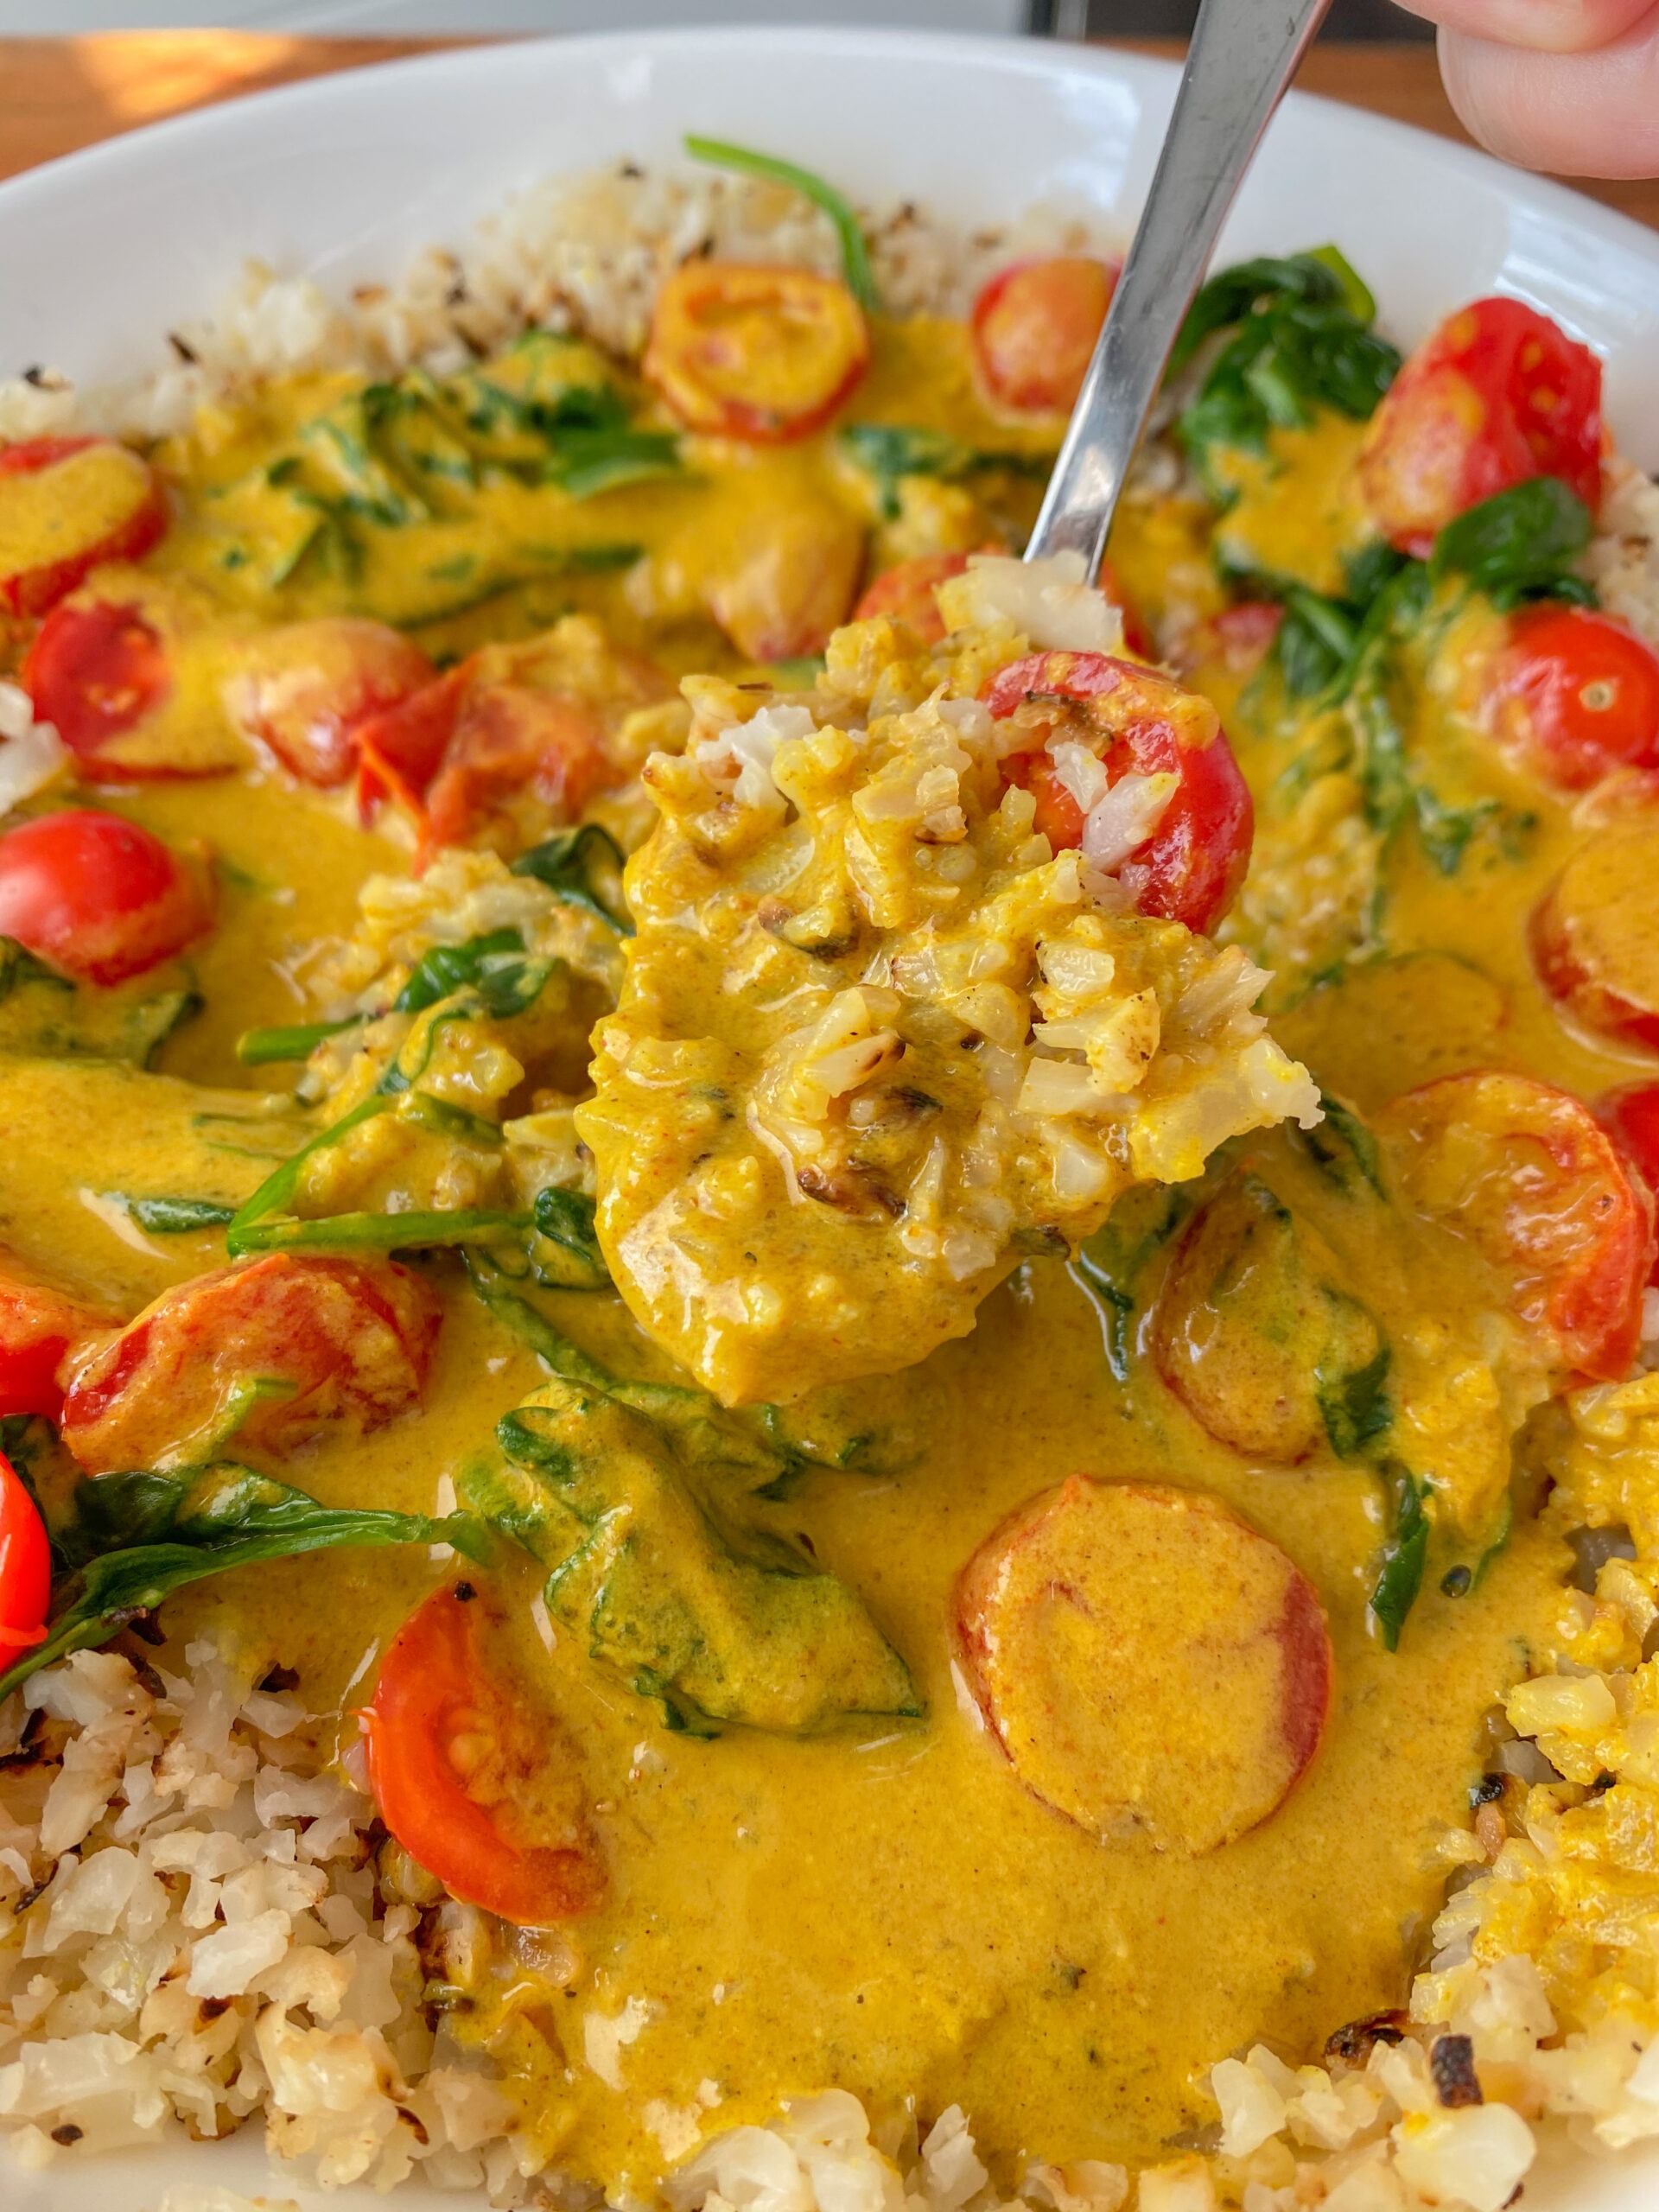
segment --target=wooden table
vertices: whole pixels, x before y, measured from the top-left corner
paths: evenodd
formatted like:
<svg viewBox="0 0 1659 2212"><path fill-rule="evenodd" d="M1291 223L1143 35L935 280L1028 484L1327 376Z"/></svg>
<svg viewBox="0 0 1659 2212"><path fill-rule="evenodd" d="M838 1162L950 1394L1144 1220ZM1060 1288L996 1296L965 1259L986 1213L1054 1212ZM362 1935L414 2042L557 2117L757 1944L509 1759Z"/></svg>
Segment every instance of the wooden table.
<svg viewBox="0 0 1659 2212"><path fill-rule="evenodd" d="M0 39L0 176L163 116L297 79L467 41L456 40L321 39L232 31L156 31L63 39ZM1307 58L1298 82L1307 90L1388 114L1452 137L1465 137L1441 90L1432 48L1402 45L1320 45ZM1659 181L1589 181L1579 188L1659 229ZM1180 51L1174 41L1138 41L1138 50L1172 54Z"/></svg>

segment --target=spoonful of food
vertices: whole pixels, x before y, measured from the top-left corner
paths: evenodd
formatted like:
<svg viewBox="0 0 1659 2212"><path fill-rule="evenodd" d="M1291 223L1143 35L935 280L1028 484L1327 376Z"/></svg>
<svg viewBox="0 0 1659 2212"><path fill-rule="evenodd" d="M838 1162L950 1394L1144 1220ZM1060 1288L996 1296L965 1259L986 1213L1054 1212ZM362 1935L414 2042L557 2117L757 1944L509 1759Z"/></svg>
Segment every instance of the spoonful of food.
<svg viewBox="0 0 1659 2212"><path fill-rule="evenodd" d="M1069 551L1081 555L1089 580L1098 569L1114 513L1184 318L1197 292L1221 229L1266 126L1329 7L1330 0L1204 0L1151 189L1076 404L1025 557L1028 562Z"/></svg>

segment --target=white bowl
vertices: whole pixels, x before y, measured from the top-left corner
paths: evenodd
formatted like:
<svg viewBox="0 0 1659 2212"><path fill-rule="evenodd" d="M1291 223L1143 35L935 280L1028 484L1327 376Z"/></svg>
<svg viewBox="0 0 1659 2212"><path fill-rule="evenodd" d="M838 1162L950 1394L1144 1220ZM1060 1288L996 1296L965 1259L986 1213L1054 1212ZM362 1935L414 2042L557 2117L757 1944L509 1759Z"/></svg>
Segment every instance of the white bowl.
<svg viewBox="0 0 1659 2212"><path fill-rule="evenodd" d="M785 152L873 200L911 197L965 226L999 220L1039 200L1090 207L1127 237L1151 174L1177 79L1172 64L1071 46L884 34L747 29L511 43L353 71L208 110L111 142L0 185L0 375L44 362L87 382L118 378L154 359L168 323L212 308L251 256L336 288L392 275L419 245L460 239L474 220L528 181L620 156L672 160L687 129ZM1330 103L1294 95L1274 124L1222 242L1223 259L1337 241L1376 293L1389 333L1408 345L1452 307L1497 289L1546 309L1607 359L1609 415L1621 445L1650 468L1659 467L1659 237L1586 200L1425 134ZM214 2184L337 2208L387 2202L361 2190L320 2196L268 2166L255 2139L54 2165L30 2177L0 2164L5 2212L154 2212L165 2191ZM1609 2165L1553 2145L1526 2194L1527 2212L1649 2212L1659 2201L1659 2143ZM454 2197L411 2188L391 2200L405 2212L437 2212Z"/></svg>

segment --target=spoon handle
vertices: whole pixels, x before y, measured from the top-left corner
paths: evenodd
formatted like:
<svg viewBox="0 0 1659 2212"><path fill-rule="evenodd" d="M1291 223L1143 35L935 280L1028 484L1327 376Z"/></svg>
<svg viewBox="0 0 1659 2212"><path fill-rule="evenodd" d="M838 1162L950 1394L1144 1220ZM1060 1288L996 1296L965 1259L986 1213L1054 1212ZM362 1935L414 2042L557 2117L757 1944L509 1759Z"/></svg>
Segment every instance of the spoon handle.
<svg viewBox="0 0 1659 2212"><path fill-rule="evenodd" d="M1201 282L1218 233L1268 121L1329 5L1331 0L1204 0L1151 189L1071 417L1025 557L1029 560L1072 550L1082 554L1090 579L1097 569L1117 501L1183 318Z"/></svg>

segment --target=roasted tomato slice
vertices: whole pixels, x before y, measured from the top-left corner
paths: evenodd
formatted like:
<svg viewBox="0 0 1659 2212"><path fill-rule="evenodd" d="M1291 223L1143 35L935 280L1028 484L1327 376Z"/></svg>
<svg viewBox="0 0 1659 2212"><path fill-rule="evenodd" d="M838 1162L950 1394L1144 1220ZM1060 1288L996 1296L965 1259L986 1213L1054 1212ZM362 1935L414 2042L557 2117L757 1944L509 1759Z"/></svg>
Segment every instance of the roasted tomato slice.
<svg viewBox="0 0 1659 2212"><path fill-rule="evenodd" d="M22 1651L43 1641L49 1605L51 1577L49 1544L39 1511L9 1459L0 1454L0 1672Z"/></svg>
<svg viewBox="0 0 1659 2212"><path fill-rule="evenodd" d="M1096 653L1046 652L1030 656L999 671L985 696L995 717L1018 717L1030 738L1003 763L1007 779L1031 789L1038 800L1036 826L1057 848L1081 846L1086 858L1129 888L1138 912L1207 933L1225 912L1246 874L1254 830L1251 798L1213 708L1203 698L1144 665ZM1071 749L1079 747L1103 770L1104 787L1086 808L1095 777Z"/></svg>
<svg viewBox="0 0 1659 2212"><path fill-rule="evenodd" d="M134 728L163 702L172 688L172 677L162 639L136 606L102 602L54 608L39 631L23 663L22 681L39 719L51 722L86 772L97 776L99 755L110 741ZM111 772L116 780L130 780L136 772L125 766Z"/></svg>
<svg viewBox="0 0 1659 2212"><path fill-rule="evenodd" d="M200 882L157 837L142 826L98 809L73 809L38 817L0 835L0 931L48 964L79 980L102 985L118 983L180 952L209 926L212 906Z"/></svg>
<svg viewBox="0 0 1659 2212"><path fill-rule="evenodd" d="M853 620L886 617L905 623L925 645L938 644L946 636L945 625L935 598L936 587L966 571L969 556L966 552L919 556L898 563L874 578L854 608Z"/></svg>
<svg viewBox="0 0 1659 2212"><path fill-rule="evenodd" d="M1607 788L1617 805L1558 874L1533 916L1530 933L1535 963L1544 986L1568 1014L1593 1031L1659 1052L1659 932L1653 906L1656 870L1659 870L1659 804L1649 777L1613 780Z"/></svg>
<svg viewBox="0 0 1659 2212"><path fill-rule="evenodd" d="M1547 316L1516 300L1493 297L1477 302L1451 315L1408 360L1373 417L1360 462L1361 492L1375 520L1399 550L1426 558L1437 532L1468 508L1540 474L1560 478L1595 512L1601 495L1601 362Z"/></svg>
<svg viewBox="0 0 1659 2212"><path fill-rule="evenodd" d="M111 439L78 437L39 439L0 448L0 604L18 613L41 615L78 585L93 567L105 562L137 561L161 538L168 524L165 497L156 475L139 456Z"/></svg>
<svg viewBox="0 0 1659 2212"><path fill-rule="evenodd" d="M1331 1713L1334 1668L1327 1624L1316 1592L1284 1553L1215 1498L1199 1492L1078 1475L1025 1504L988 1539L961 1573L953 1623L958 1661L986 1724L1032 1793L1104 1841L1141 1832L1158 1848L1197 1856L1230 1841L1274 1814L1315 1757Z"/></svg>
<svg viewBox="0 0 1659 2212"><path fill-rule="evenodd" d="M1019 412L1066 414L1076 402L1118 278L1117 266L1090 257L1062 256L1014 263L995 275L982 289L970 313L970 332L976 371L985 392L996 405Z"/></svg>
<svg viewBox="0 0 1659 2212"><path fill-rule="evenodd" d="M1508 638L1484 672L1480 701L1481 720L1500 746L1543 781L1563 791L1584 790L1615 768L1659 765L1659 655L1622 621L1586 608L1541 602L1510 616Z"/></svg>
<svg viewBox="0 0 1659 2212"><path fill-rule="evenodd" d="M60 1416L64 1393L57 1375L67 1356L120 1327L119 1320L30 1278L10 1255L0 1250L0 1416L40 1414L57 1423Z"/></svg>
<svg viewBox="0 0 1659 2212"><path fill-rule="evenodd" d="M1394 1154L1405 1194L1421 1211L1476 1244L1507 1282L1515 1314L1542 1341L1554 1364L1598 1379L1618 1379L1627 1372L1639 1338L1642 1296L1654 1255L1652 1199L1629 1172L1617 1146L1582 1101L1523 1074L1484 1071L1440 1078L1394 1101L1375 1123Z"/></svg>
<svg viewBox="0 0 1659 2212"><path fill-rule="evenodd" d="M224 686L227 711L243 734L263 742L301 780L326 789L347 780L357 758L356 731L365 720L407 699L434 680L435 671L421 650L389 626L362 618L327 617L255 632L236 647L234 670Z"/></svg>
<svg viewBox="0 0 1659 2212"><path fill-rule="evenodd" d="M116 1337L73 1363L60 1421L63 1441L91 1473L180 1462L181 1453L207 1458L232 1436L244 1445L281 1452L333 1425L376 1427L419 1402L440 1325L436 1299L423 1279L395 1262L279 1253L234 1264L166 1292Z"/></svg>
<svg viewBox="0 0 1659 2212"><path fill-rule="evenodd" d="M465 1582L435 1592L406 1620L385 1653L372 1703L363 1716L372 1789L385 1827L410 1856L457 1897L521 1926L543 1926L594 1911L604 1899L607 1875L588 1825L580 1782L569 1751L528 1688L497 1679L481 1653L474 1617L480 1602Z"/></svg>
<svg viewBox="0 0 1659 2212"><path fill-rule="evenodd" d="M805 436L827 422L863 376L869 361L869 336L860 307L840 281L802 269L744 265L699 260L686 264L666 280L658 295L642 369L688 429L754 442L783 442Z"/></svg>

